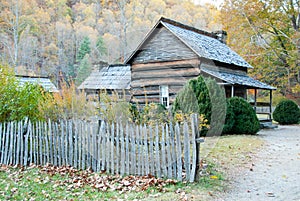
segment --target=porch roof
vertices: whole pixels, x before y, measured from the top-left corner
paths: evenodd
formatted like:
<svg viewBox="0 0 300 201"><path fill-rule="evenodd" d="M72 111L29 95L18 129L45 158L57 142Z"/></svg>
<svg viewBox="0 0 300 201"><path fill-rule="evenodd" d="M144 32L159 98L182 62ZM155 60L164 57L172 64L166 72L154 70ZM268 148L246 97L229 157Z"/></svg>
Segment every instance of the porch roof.
<svg viewBox="0 0 300 201"><path fill-rule="evenodd" d="M213 71L208 69L202 68L201 71L219 79L229 84L234 85L246 86L249 89L261 89L272 90L276 90L276 88L267 84L254 79L244 74L237 74L219 71Z"/></svg>

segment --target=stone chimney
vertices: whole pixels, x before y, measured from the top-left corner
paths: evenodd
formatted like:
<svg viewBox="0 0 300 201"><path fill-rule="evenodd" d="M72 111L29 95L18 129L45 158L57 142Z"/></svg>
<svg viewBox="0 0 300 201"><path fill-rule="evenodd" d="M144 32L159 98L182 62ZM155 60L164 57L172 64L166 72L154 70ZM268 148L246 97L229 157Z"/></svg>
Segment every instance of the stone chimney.
<svg viewBox="0 0 300 201"><path fill-rule="evenodd" d="M221 42L225 44L226 44L227 36L227 32L223 30L218 30L220 31L216 31L212 33L215 34L216 38Z"/></svg>

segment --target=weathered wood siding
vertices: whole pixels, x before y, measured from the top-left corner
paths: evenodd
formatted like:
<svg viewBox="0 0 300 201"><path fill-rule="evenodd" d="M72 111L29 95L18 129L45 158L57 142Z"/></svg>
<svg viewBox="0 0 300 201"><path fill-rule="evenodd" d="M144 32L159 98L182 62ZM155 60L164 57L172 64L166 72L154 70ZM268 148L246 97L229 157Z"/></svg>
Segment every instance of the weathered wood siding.
<svg viewBox="0 0 300 201"><path fill-rule="evenodd" d="M211 61L206 59L202 59L201 62L200 69L204 69L203 68L214 71L220 71L229 73L234 74L248 75L247 74L247 68L235 67L237 66L231 65L227 65L216 62Z"/></svg>
<svg viewBox="0 0 300 201"><path fill-rule="evenodd" d="M134 102L138 102L139 104L143 104L146 102L156 102L156 103L160 102L160 86L164 85L168 85L169 89L169 99L171 104L174 100L176 95L182 88L188 80L194 78L198 76L200 72L199 66L200 62L198 59L193 59L189 60L173 61L142 64L132 64L132 74L131 91Z"/></svg>
<svg viewBox="0 0 300 201"><path fill-rule="evenodd" d="M148 42L147 40L144 46L143 46L139 49L139 53L133 58L133 64L138 63L145 63L163 61L179 60L197 58L197 55L189 48L175 36L168 30L166 28L162 27L163 28L158 28L154 31L157 33L152 34L152 37L148 39Z"/></svg>
<svg viewBox="0 0 300 201"><path fill-rule="evenodd" d="M142 104L153 102L160 103L160 86L165 85L169 86L169 97L170 103L172 103L177 93L189 79L197 77L200 73L199 66L200 62L197 55L181 41L168 30L164 26L156 29L152 35L140 49L138 53L133 59L131 64L132 64L131 70L132 70L131 90L133 101Z"/></svg>

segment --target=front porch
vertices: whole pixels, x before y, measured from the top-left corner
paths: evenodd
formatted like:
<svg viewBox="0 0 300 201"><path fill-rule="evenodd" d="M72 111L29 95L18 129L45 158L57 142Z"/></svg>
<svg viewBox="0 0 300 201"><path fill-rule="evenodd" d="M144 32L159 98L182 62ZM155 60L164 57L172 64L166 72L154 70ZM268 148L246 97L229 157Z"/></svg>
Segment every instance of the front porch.
<svg viewBox="0 0 300 201"><path fill-rule="evenodd" d="M231 72L213 71L206 69L202 69L202 72L207 75L215 78L219 80L219 84L224 86L225 90L226 97L228 98L236 96L241 97L249 101L249 102L253 107L258 117L261 122L272 122L272 114L273 110L272 105L272 91L277 89L276 88L262 82L256 80L250 77L246 74L235 73ZM258 90L267 91L269 96L268 101L258 101Z"/></svg>

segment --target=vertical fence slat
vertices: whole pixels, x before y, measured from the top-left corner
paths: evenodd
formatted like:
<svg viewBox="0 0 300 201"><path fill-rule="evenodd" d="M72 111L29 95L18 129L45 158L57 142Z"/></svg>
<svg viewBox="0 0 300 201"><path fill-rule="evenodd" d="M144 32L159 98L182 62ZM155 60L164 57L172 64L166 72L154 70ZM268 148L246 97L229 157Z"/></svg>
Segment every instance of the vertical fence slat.
<svg viewBox="0 0 300 201"><path fill-rule="evenodd" d="M3 164L4 151L5 137L6 136L5 133L5 123L0 123L0 139L1 137L0 144L0 148L1 146L0 150L1 152L0 159L0 163Z"/></svg>
<svg viewBox="0 0 300 201"><path fill-rule="evenodd" d="M192 154L192 163L190 179L189 181L192 182L194 182L196 173L196 164L197 166L196 161L197 158L196 153L196 140L195 142L196 136L195 138L196 134L194 117L192 114L191 119L191 124L192 136L191 134L192 148L191 152Z"/></svg>
<svg viewBox="0 0 300 201"><path fill-rule="evenodd" d="M39 120L38 125L39 129L38 130L38 136L39 152L39 164L42 165L43 165L43 144L42 139L43 141L42 136L42 124Z"/></svg>
<svg viewBox="0 0 300 201"><path fill-rule="evenodd" d="M53 149L54 151L53 146L53 138L52 127L52 123L49 118L48 123L47 127L48 125L49 140L49 152L50 150L49 156L50 158L49 163L53 165L54 164L54 160Z"/></svg>
<svg viewBox="0 0 300 201"><path fill-rule="evenodd" d="M161 176L161 168L160 155L159 140L159 128L158 124L156 124L155 135L156 133L155 145L156 161L156 176L160 178Z"/></svg>
<svg viewBox="0 0 300 201"><path fill-rule="evenodd" d="M97 153L98 155L97 146L97 124L94 124L93 122L94 131L92 137L92 141L93 141L92 145L93 151L92 158L93 166L92 164L93 168L93 171L97 171L97 164L98 158Z"/></svg>
<svg viewBox="0 0 300 201"><path fill-rule="evenodd" d="M15 122L14 121L13 126L11 130L11 140L10 149L9 160L9 164L12 165L14 164L14 158L15 160L14 153L15 152L14 149L16 148L17 138L17 130L16 132L18 124L19 123Z"/></svg>
<svg viewBox="0 0 300 201"><path fill-rule="evenodd" d="M140 175L143 173L141 171L142 167L141 169L142 164L141 151L142 153L141 148L141 138L140 127L142 126L137 126L136 132L137 140L137 150L138 148L137 152L138 150L137 155L137 174Z"/></svg>
<svg viewBox="0 0 300 201"><path fill-rule="evenodd" d="M78 167L79 169L83 169L82 166L82 153L83 149L82 146L83 132L84 130L82 121L77 121L77 125L79 125L78 132Z"/></svg>
<svg viewBox="0 0 300 201"><path fill-rule="evenodd" d="M110 165L111 169L111 173L114 174L114 167L115 169L114 162L115 162L114 155L114 131L115 127L113 122L111 128L111 133L110 137L111 141L110 139L110 145L111 159L110 158L111 162L111 167Z"/></svg>
<svg viewBox="0 0 300 201"><path fill-rule="evenodd" d="M61 148L62 150L61 145L61 133L59 131L59 125L56 121L55 126L56 135L57 147L57 153L58 157L57 158L59 167L60 166L62 166L62 153Z"/></svg>
<svg viewBox="0 0 300 201"><path fill-rule="evenodd" d="M64 123L64 121L61 121L60 127L61 131L60 129L61 133L60 138L61 146L60 151L61 149L61 159L62 165L66 165L65 160L65 151L64 151L66 147L65 146L65 137L64 126L65 128Z"/></svg>
<svg viewBox="0 0 300 201"><path fill-rule="evenodd" d="M24 138L24 154L23 165L26 166L28 165L28 160L29 144L29 138L31 131L31 122L29 121L27 121L27 129L26 134Z"/></svg>
<svg viewBox="0 0 300 201"><path fill-rule="evenodd" d="M186 121L184 124L184 165L186 173L186 180L188 181L190 178L190 143L188 129L188 125Z"/></svg>
<svg viewBox="0 0 300 201"><path fill-rule="evenodd" d="M111 141L110 137L111 137L110 133L111 125L107 125L106 134L106 143L105 147L106 153L106 170L109 174L110 172L110 158L111 160L110 156L111 152L110 154L110 139Z"/></svg>
<svg viewBox="0 0 300 201"><path fill-rule="evenodd" d="M147 127L148 126L144 125L143 134L144 132L144 159L145 171L145 175L148 175L149 173L149 161L148 150L148 146L147 131Z"/></svg>
<svg viewBox="0 0 300 201"><path fill-rule="evenodd" d="M144 175L145 173L145 157L144 159L145 154L144 149L145 151L144 144L144 137L143 130L143 126L140 126L140 132L139 130L140 134L140 140L141 150L140 155L141 153L140 157L141 155L141 175Z"/></svg>
<svg viewBox="0 0 300 201"><path fill-rule="evenodd" d="M16 152L18 136L18 122L15 122L14 125L13 134L12 132L13 139L12 137L13 143L12 145L14 145L10 147L11 151L10 161L9 164L12 165L16 164Z"/></svg>
<svg viewBox="0 0 300 201"><path fill-rule="evenodd" d="M21 146L20 144L21 148L20 159L20 163L18 164L23 165L24 165L23 163L25 155L24 156L25 152L24 149L25 149L24 145L25 143L24 139L25 141L26 132L28 132L23 129L27 127L23 126L23 121L21 124ZM25 122L24 123L25 125Z"/></svg>
<svg viewBox="0 0 300 201"><path fill-rule="evenodd" d="M30 136L30 147L29 151L30 157L29 155L30 159L30 164L34 163L33 162L34 156L34 145L33 140L34 142L33 136L34 128L34 124L33 124L30 122L29 122L31 130L30 134L29 138Z"/></svg>
<svg viewBox="0 0 300 201"><path fill-rule="evenodd" d="M86 161L87 168L92 168L92 153L93 155L92 149L92 145L91 141L92 143L93 128L90 124L89 126L87 140L87 163Z"/></svg>
<svg viewBox="0 0 300 201"><path fill-rule="evenodd" d="M125 144L124 139L125 141L124 135L123 128L121 125L120 129L120 133L121 145L121 158L120 163L121 167L120 174L123 176L125 173Z"/></svg>
<svg viewBox="0 0 300 201"><path fill-rule="evenodd" d="M76 122L74 121L72 121L73 133L72 139L73 145L73 166L76 168L78 168L78 151L77 153L78 149L78 140L77 136L78 138L77 133L78 135L77 128L78 126Z"/></svg>
<svg viewBox="0 0 300 201"><path fill-rule="evenodd" d="M81 143L82 153L82 158L81 162L82 166L81 164L82 169L85 169L86 165L85 167L86 161L85 163L86 157L86 151L87 149L86 144L87 134L88 136L87 132L88 132L87 124L83 123L83 131L81 135L82 137Z"/></svg>
<svg viewBox="0 0 300 201"><path fill-rule="evenodd" d="M153 143L153 131L152 126L149 126L149 152L150 154L149 159L150 165L149 163L150 167L150 173L151 175L155 175L154 159L154 155L153 148L154 148Z"/></svg>
<svg viewBox="0 0 300 201"><path fill-rule="evenodd" d="M7 162L8 154L9 150L8 152L9 146L9 141L10 131L11 123L7 123L6 126L7 124L6 128L6 132L4 133L5 139L4 155L3 162L1 163L5 164L9 164Z"/></svg>
<svg viewBox="0 0 300 201"><path fill-rule="evenodd" d="M70 153L69 146L69 133L68 120L65 120L64 129L65 127L64 136L64 147L65 145L64 151L65 163L66 165L70 165L69 160L69 151Z"/></svg>
<svg viewBox="0 0 300 201"><path fill-rule="evenodd" d="M129 165L130 163L129 158L130 160L129 155L129 126L127 122L126 126L126 130L125 143L125 149L126 147L125 152L126 161L125 165L126 169L125 170L126 174L129 175Z"/></svg>
<svg viewBox="0 0 300 201"><path fill-rule="evenodd" d="M15 132L16 122L12 122L10 136L10 143L9 152L9 156L7 162L7 164L12 164L13 162L13 148L15 147L14 143L15 144L16 137L15 136Z"/></svg>
<svg viewBox="0 0 300 201"><path fill-rule="evenodd" d="M170 136L169 127L167 123L166 126L166 141L167 149L166 147L167 155L167 177L171 179L172 177L172 164L171 149Z"/></svg>
<svg viewBox="0 0 300 201"><path fill-rule="evenodd" d="M17 142L16 146L16 150L14 150L15 154L15 161L14 165L20 164L20 155L21 149L20 151L21 147L21 132L23 135L21 128L21 122L20 120L17 124L16 129L17 127L17 132L15 132L16 136L16 140Z"/></svg>
<svg viewBox="0 0 300 201"><path fill-rule="evenodd" d="M45 152L44 156L45 154L45 159L44 164L50 163L51 165L50 156L50 151L49 147L50 141L50 133L48 129L47 123L45 121L44 126L44 132L43 132L45 143Z"/></svg>
<svg viewBox="0 0 300 201"><path fill-rule="evenodd" d="M102 142L102 158L101 156L102 160L101 169L103 172L106 168L105 164L106 158L105 160L106 156L105 158L106 153L105 155L106 151L106 122L105 124L103 120L103 128L100 130L102 130L101 134Z"/></svg>
<svg viewBox="0 0 300 201"><path fill-rule="evenodd" d="M176 178L177 174L177 167L176 162L177 162L176 158L176 154L175 139L174 129L175 129L173 124L172 123L171 121L170 126L170 136L171 144L171 148L172 152L171 150L172 163L171 166L172 164L173 176L171 177Z"/></svg>
<svg viewBox="0 0 300 201"><path fill-rule="evenodd" d="M176 144L177 154L176 158L177 164L177 180L182 181L182 155L181 146L180 131L180 127L178 123L177 122L175 127L176 139Z"/></svg>
<svg viewBox="0 0 300 201"><path fill-rule="evenodd" d="M162 134L161 132L162 137L161 146L162 157L161 161L163 173L163 177L165 177L166 179L167 175L167 170L166 165L167 167L166 158L165 142L165 129L164 125L161 126L162 130Z"/></svg>
<svg viewBox="0 0 300 201"><path fill-rule="evenodd" d="M55 166L59 165L57 163L57 144L55 124L54 122L51 123L52 131L52 136L53 142L52 146L53 152L53 165Z"/></svg>
<svg viewBox="0 0 300 201"><path fill-rule="evenodd" d="M100 138L99 133L101 129L101 125L100 121L97 122L98 126L98 130L96 131L95 132L95 142L96 144L95 149L96 149L95 151L97 156L96 157L96 171L99 172L101 168L99 167L101 167L100 164L101 157L100 156L100 148L101 150Z"/></svg>
<svg viewBox="0 0 300 201"><path fill-rule="evenodd" d="M69 164L72 166L74 166L73 158L74 154L72 153L74 153L73 138L73 125L72 121L69 121L69 140L68 138L69 142Z"/></svg>
<svg viewBox="0 0 300 201"><path fill-rule="evenodd" d="M131 174L136 174L136 140L135 136L134 131L135 128L133 124L131 124L130 127L130 131L131 147L131 161L132 159L131 163L132 161L131 168Z"/></svg>
<svg viewBox="0 0 300 201"><path fill-rule="evenodd" d="M119 126L120 126L119 122L117 122L116 127L116 167L115 171L117 175L118 174L120 173L120 159L119 161L120 157L120 139Z"/></svg>

